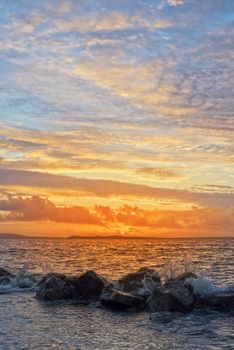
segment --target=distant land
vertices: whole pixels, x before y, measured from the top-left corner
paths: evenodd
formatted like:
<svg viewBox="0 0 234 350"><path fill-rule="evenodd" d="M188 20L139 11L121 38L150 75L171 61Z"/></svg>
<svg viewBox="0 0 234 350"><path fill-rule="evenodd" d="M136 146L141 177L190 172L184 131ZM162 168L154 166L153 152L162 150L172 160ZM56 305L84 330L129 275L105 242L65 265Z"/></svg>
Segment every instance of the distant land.
<svg viewBox="0 0 234 350"><path fill-rule="evenodd" d="M33 236L21 234L11 233L0 233L0 239L108 239L131 238L145 238L143 237L130 237L119 235L107 235L109 236L103 235L97 235L93 236L87 235L80 235L64 237L54 236Z"/></svg>
<svg viewBox="0 0 234 350"><path fill-rule="evenodd" d="M107 235L92 236L88 236L82 235L84 236L70 236L66 238L69 239L140 239L138 240L147 239L156 239L154 240L161 239L206 239L227 239L234 238L233 236L223 236L225 237L219 236L204 236L200 237L196 236L184 237L168 237L142 236L138 236L118 235L111 235L105 236Z"/></svg>
<svg viewBox="0 0 234 350"><path fill-rule="evenodd" d="M65 237L61 237L55 236L56 237L46 236L32 236L20 234L10 233L0 233L0 239L70 239L68 240L76 239L134 239L157 238L159 237L144 237L134 236L114 235L92 235L94 236L86 235L78 235Z"/></svg>
<svg viewBox="0 0 234 350"><path fill-rule="evenodd" d="M113 239L122 239L120 240L129 239L140 239L138 240L147 239L166 239L164 240L171 239L179 239L177 240L184 239L234 239L234 237L232 236L214 236L190 237L165 237L143 236L138 236L116 235L97 235L93 236L87 235L78 235L65 237L53 236L55 237L49 236L33 236L20 234L12 233L0 233L0 239L60 239L79 240L83 240L88 239L92 240Z"/></svg>
<svg viewBox="0 0 234 350"><path fill-rule="evenodd" d="M19 234L9 233L0 233L0 239L19 239L28 238L27 236Z"/></svg>
<svg viewBox="0 0 234 350"><path fill-rule="evenodd" d="M83 236L80 235L76 236L70 236L66 238L71 239L134 239L132 238L136 239L153 238L155 237L148 237L136 236L118 235L97 235L93 236L81 235Z"/></svg>
<svg viewBox="0 0 234 350"><path fill-rule="evenodd" d="M37 236L32 236L20 234L12 233L0 233L0 239L55 239L53 238L58 239L65 238L67 237L53 237Z"/></svg>

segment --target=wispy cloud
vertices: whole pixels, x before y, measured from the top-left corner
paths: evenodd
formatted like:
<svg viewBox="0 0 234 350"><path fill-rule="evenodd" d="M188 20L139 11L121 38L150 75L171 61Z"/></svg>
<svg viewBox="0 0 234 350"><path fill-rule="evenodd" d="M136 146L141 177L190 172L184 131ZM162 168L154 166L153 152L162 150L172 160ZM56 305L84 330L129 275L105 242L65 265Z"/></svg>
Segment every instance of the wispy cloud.
<svg viewBox="0 0 234 350"><path fill-rule="evenodd" d="M123 197L128 196L145 197L158 199L163 198L207 206L216 207L226 207L228 208L234 205L234 196L229 193L219 193L214 192L210 193L204 192L193 192L181 189L158 188L134 183L126 183L118 181L78 178L67 176L55 175L38 172L16 170L0 169L1 186L22 186L31 188L64 189L76 191L84 195L94 195L98 197L105 197L118 196Z"/></svg>
<svg viewBox="0 0 234 350"><path fill-rule="evenodd" d="M181 174L177 173L174 171L167 168L152 168L148 167L146 168L141 168L136 170L137 173L141 174L145 174L151 176L155 176L163 179L174 178L181 178L182 176Z"/></svg>
<svg viewBox="0 0 234 350"><path fill-rule="evenodd" d="M186 1L187 0L168 0L168 3L171 5L176 6L184 4Z"/></svg>

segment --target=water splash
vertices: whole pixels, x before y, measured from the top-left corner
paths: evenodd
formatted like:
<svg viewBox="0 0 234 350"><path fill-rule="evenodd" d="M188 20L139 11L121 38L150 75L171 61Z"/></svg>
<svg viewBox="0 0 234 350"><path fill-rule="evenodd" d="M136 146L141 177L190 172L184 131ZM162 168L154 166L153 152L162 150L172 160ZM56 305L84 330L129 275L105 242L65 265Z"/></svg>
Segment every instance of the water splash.
<svg viewBox="0 0 234 350"><path fill-rule="evenodd" d="M226 286L222 287L216 287L212 281L206 278L202 277L197 277L199 278L190 278L186 279L185 283L190 285L193 287L193 291L195 295L197 295L202 298L207 297L211 295L222 293L234 293L234 284L230 284Z"/></svg>
<svg viewBox="0 0 234 350"><path fill-rule="evenodd" d="M173 259L167 260L169 261L165 264L161 274L163 280L165 281L173 279L182 274L190 272L197 273L197 268L193 262L187 257L186 256L182 262L178 262L177 260Z"/></svg>

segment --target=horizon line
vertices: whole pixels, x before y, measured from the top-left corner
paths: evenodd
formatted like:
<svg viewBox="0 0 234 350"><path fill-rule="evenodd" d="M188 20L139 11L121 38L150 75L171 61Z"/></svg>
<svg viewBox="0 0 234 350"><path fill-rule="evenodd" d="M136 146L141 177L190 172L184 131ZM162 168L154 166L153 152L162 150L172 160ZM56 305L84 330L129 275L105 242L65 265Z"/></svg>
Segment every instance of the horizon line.
<svg viewBox="0 0 234 350"><path fill-rule="evenodd" d="M64 237L58 236L36 236L24 234L10 233L4 232L0 232L0 239L67 239L72 240L72 239L76 240L83 239L234 239L234 235L230 236L170 236L166 237L156 236L139 236L117 235L82 235L62 236Z"/></svg>

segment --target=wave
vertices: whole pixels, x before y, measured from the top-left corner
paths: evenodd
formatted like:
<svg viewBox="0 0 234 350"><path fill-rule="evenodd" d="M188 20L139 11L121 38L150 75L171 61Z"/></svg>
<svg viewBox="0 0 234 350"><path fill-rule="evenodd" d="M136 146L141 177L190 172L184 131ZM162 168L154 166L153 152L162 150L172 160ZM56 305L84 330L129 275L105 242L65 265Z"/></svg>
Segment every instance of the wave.
<svg viewBox="0 0 234 350"><path fill-rule="evenodd" d="M0 294L7 294L17 292L32 291L36 291L38 287L38 285L40 281L43 277L43 275L26 273L19 273L18 275L14 275L10 274L2 277L0 277Z"/></svg>
<svg viewBox="0 0 234 350"><path fill-rule="evenodd" d="M234 283L231 283L226 286L222 287L216 287L213 282L206 278L202 277L197 277L199 278L190 278L186 279L185 283L191 285L193 289L193 293L201 298L208 297L211 295L217 295L221 293L234 293Z"/></svg>

